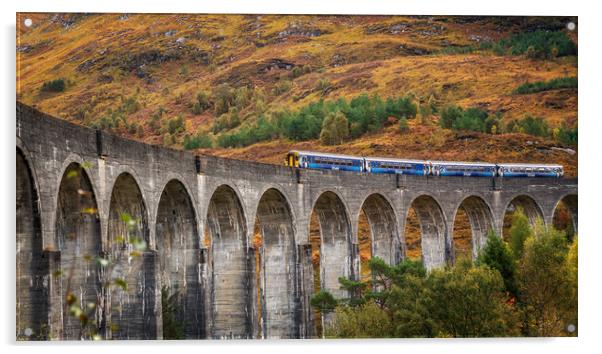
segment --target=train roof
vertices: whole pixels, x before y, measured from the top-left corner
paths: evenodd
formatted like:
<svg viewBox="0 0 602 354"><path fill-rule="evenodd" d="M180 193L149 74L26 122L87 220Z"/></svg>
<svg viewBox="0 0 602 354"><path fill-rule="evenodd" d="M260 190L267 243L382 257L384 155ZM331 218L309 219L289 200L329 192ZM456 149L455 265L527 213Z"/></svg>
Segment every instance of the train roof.
<svg viewBox="0 0 602 354"><path fill-rule="evenodd" d="M425 160L403 159L393 158L373 157L365 157L366 160L371 161L383 161L411 163L426 163L429 161Z"/></svg>
<svg viewBox="0 0 602 354"><path fill-rule="evenodd" d="M493 167L497 166L493 163L483 162L472 162L452 161L431 161L432 164L451 165L458 165L479 166L484 166Z"/></svg>
<svg viewBox="0 0 602 354"><path fill-rule="evenodd" d="M498 166L509 167L546 167L559 168L563 168L563 166L562 165L554 164L538 164L518 163L498 163Z"/></svg>
<svg viewBox="0 0 602 354"><path fill-rule="evenodd" d="M309 155L325 157L343 158L348 159L362 159L362 157L347 155L328 153L317 152L307 151L296 150L292 150L288 152L291 153L295 152L299 154Z"/></svg>

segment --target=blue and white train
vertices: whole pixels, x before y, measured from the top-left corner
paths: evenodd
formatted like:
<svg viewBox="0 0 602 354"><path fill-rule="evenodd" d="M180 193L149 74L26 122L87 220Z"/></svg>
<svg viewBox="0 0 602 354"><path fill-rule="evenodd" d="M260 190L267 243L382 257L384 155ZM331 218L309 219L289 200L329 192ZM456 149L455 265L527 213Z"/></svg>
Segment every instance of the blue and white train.
<svg viewBox="0 0 602 354"><path fill-rule="evenodd" d="M559 178L565 174L561 165L504 163L497 164L480 162L462 162L418 160L353 156L305 151L292 150L286 156L286 166L301 168L335 170L376 173L381 174L395 174L425 176L452 176L475 177L503 177L507 178L522 177L552 177Z"/></svg>

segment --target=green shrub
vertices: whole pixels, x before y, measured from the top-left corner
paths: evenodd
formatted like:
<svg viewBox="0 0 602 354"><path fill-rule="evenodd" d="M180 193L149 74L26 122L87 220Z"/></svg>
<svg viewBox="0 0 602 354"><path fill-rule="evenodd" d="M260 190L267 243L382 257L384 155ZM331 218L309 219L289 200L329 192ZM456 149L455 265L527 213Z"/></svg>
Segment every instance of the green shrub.
<svg viewBox="0 0 602 354"><path fill-rule="evenodd" d="M457 119L452 125L452 129L457 130L464 130L473 131L484 132L485 128L485 121L488 116L487 112L478 108L469 108L463 112L462 116Z"/></svg>
<svg viewBox="0 0 602 354"><path fill-rule="evenodd" d="M203 112L211 107L211 104L209 96L203 91L201 91L197 93L196 97L196 101L191 104L191 110L193 114L198 115L203 113Z"/></svg>
<svg viewBox="0 0 602 354"><path fill-rule="evenodd" d="M399 119L399 123L398 125L400 133L404 133L408 131L409 129L409 127L407 119L404 117L403 117Z"/></svg>
<svg viewBox="0 0 602 354"><path fill-rule="evenodd" d="M534 117L530 115L526 115L523 119L513 122L512 127L512 132L518 132L540 137L550 137L550 129L548 124L543 118L539 117Z"/></svg>
<svg viewBox="0 0 602 354"><path fill-rule="evenodd" d="M41 91L48 92L64 92L66 88L66 83L65 79L61 78L57 79L44 82L41 88Z"/></svg>
<svg viewBox="0 0 602 354"><path fill-rule="evenodd" d="M184 122L182 116L178 116L178 117L169 120L167 125L167 129L170 134L174 135L185 131Z"/></svg>
<svg viewBox="0 0 602 354"><path fill-rule="evenodd" d="M564 144L570 145L577 146L578 142L578 129L577 125L570 127L564 122L557 130L555 136L558 141Z"/></svg>
<svg viewBox="0 0 602 354"><path fill-rule="evenodd" d="M451 129L455 121L459 120L463 114L463 108L453 105L451 105L444 108L441 113L440 120L440 125L442 128Z"/></svg>
<svg viewBox="0 0 602 354"><path fill-rule="evenodd" d="M521 85L512 92L518 94L528 94L545 91L551 90L573 88L578 88L578 81L577 77L562 77L547 81L541 81L530 83L526 83Z"/></svg>
<svg viewBox="0 0 602 354"><path fill-rule="evenodd" d="M316 90L322 92L320 93L324 94L331 88L331 84L329 80L324 78L319 80L317 85L316 86Z"/></svg>
<svg viewBox="0 0 602 354"><path fill-rule="evenodd" d="M499 43L500 49L511 55L520 55L524 54L529 57L535 59L542 59L573 55L577 55L577 47L569 37L563 31L556 31L552 32L539 30L532 32L524 32L513 35L509 38L500 40Z"/></svg>
<svg viewBox="0 0 602 354"><path fill-rule="evenodd" d="M202 133L198 133L192 136L188 135L184 135L183 146L185 150L188 150L202 148L211 148L213 144L211 138L207 135Z"/></svg>

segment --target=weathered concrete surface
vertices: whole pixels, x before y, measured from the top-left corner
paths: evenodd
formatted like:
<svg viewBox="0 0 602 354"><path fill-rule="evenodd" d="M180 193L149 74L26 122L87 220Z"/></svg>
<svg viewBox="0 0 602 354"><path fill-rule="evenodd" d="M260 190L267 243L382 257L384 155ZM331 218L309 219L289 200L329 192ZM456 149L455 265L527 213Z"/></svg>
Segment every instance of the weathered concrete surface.
<svg viewBox="0 0 602 354"><path fill-rule="evenodd" d="M134 234L148 242L148 249L134 259L120 262L116 272L128 281L128 290L101 291L100 327L106 338L163 338L161 288L165 286L182 289L180 302L187 310L179 312L188 338L254 338L259 332L268 337L315 337L309 300L314 290L309 239L310 216L313 210L318 214L322 239L321 266L323 287L340 297L348 295L339 289L338 276L359 277L358 222L361 209L369 219L374 254L394 264L405 256L404 230L408 211L412 206L416 210L421 224L423 257L428 268L453 261L453 223L459 207L467 211L473 232L474 252L483 244L489 227L501 234L505 211L517 206L522 207L533 222L540 216L549 225L558 204L562 199L577 220L577 179L520 179L402 176L306 170L205 156L196 157L190 153L142 144L52 118L21 104L17 104L17 255L18 333L27 325L38 334L43 331L34 322L41 322L52 339L67 339L71 330L62 315L62 278L52 276L62 265L66 251L58 248L62 215L71 215L57 208L64 173L73 162L82 166L98 209L100 233L99 255L115 258L129 246L118 242L124 233ZM251 241L256 220L260 225L263 242L258 278ZM134 216L135 229L128 229L119 215L124 212ZM94 240L95 226L86 232L87 240ZM99 279L112 275L96 274Z"/></svg>

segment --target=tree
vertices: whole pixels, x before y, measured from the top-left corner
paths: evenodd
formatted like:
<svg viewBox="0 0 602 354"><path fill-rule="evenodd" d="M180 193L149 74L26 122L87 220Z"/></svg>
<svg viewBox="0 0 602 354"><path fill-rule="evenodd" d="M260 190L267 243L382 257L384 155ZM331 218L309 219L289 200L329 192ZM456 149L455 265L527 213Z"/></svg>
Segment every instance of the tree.
<svg viewBox="0 0 602 354"><path fill-rule="evenodd" d="M488 233L486 245L481 250L475 262L477 266L484 265L499 272L503 279L505 288L513 297L517 297L516 272L515 260L507 243L492 230Z"/></svg>
<svg viewBox="0 0 602 354"><path fill-rule="evenodd" d="M556 336L565 334L566 327L570 322L574 314L572 304L576 301L572 290L570 273L567 266L567 259L568 249L565 234L554 229L538 225L534 234L529 236L524 245L524 252L519 264L518 278L519 290L519 297L522 307L524 318L524 330L527 335L534 336Z"/></svg>
<svg viewBox="0 0 602 354"><path fill-rule="evenodd" d="M531 227L528 219L521 208L517 208L512 217L512 225L510 229L510 246L513 253L515 259L520 259L522 255L523 249L524 244L526 240L532 233Z"/></svg>
<svg viewBox="0 0 602 354"><path fill-rule="evenodd" d="M477 267L462 264L447 270L443 269L435 270L430 274L427 280L431 293L431 299L429 313L439 327L439 336L467 337L483 337L516 335L516 314L512 307L507 302L503 291L504 287L503 279L498 271L487 267Z"/></svg>
<svg viewBox="0 0 602 354"><path fill-rule="evenodd" d="M320 135L320 141L325 145L336 145L341 144L344 140L348 138L349 134L348 120L342 112L331 112L325 119L323 123L322 128Z"/></svg>
<svg viewBox="0 0 602 354"><path fill-rule="evenodd" d="M448 106L443 109L441 113L440 121L440 125L442 128L451 129L455 121L457 121L463 115L463 111L460 107L451 105L453 106Z"/></svg>
<svg viewBox="0 0 602 354"><path fill-rule="evenodd" d="M327 291L321 290L312 296L310 300L310 304L318 310L320 311L320 314L322 326L322 338L326 337L325 336L324 323L325 316L336 308L337 304L337 300Z"/></svg>
<svg viewBox="0 0 602 354"><path fill-rule="evenodd" d="M369 302L358 307L340 306L336 308L335 313L336 320L326 331L326 336L340 338L388 338L393 336L393 326L390 317L386 312L373 302Z"/></svg>

